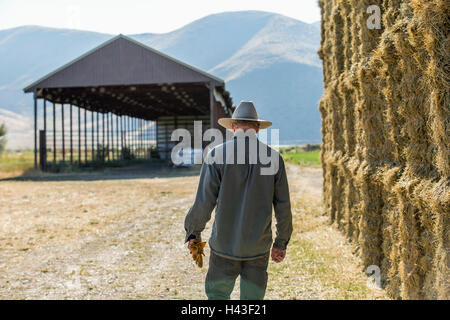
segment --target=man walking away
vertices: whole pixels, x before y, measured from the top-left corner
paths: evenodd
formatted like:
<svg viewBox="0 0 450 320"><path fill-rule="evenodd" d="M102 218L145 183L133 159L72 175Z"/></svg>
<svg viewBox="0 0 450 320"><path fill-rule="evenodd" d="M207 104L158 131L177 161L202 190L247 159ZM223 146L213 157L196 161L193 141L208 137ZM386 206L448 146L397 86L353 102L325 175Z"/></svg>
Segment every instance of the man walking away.
<svg viewBox="0 0 450 320"><path fill-rule="evenodd" d="M240 274L240 299L260 300L264 298L268 279L267 269L269 261L270 248L272 260L278 263L284 259L292 231L292 218L288 185L284 163L279 153L257 139L256 134L259 130L270 126L271 122L259 119L255 108L252 102L241 102L230 118L219 119L219 124L234 132L233 138L211 150L202 166L196 199L185 220L186 240L189 249L194 242L201 240L201 233L210 219L212 211L216 208L215 218L209 243L211 252L205 284L205 289L208 299L229 299L236 279ZM278 170L265 175L262 171L273 164L263 160L261 155L265 152L270 156L270 162L276 162ZM276 216L276 237L273 243L271 226L272 218L272 205Z"/></svg>

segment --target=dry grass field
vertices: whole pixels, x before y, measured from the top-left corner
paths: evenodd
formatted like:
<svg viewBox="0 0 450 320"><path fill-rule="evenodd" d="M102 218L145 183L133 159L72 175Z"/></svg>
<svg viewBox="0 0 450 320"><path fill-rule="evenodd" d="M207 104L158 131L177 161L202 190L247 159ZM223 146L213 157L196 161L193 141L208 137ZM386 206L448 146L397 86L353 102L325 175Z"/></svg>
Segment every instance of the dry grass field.
<svg viewBox="0 0 450 320"><path fill-rule="evenodd" d="M39 175L28 179L0 179L0 299L206 299L203 288L208 262L199 270L193 263L184 244L183 219L194 198L198 180L198 169L175 169L142 166L133 168L109 169L101 172L86 174ZM321 205L321 191L322 177L320 168L304 168L288 164L288 171L294 218L294 231L285 261L279 264L270 263L267 299L369 299L386 298L384 291L370 287L359 263L341 233L330 225ZM204 240L209 237L211 222L203 234ZM237 282L232 298L239 298Z"/></svg>

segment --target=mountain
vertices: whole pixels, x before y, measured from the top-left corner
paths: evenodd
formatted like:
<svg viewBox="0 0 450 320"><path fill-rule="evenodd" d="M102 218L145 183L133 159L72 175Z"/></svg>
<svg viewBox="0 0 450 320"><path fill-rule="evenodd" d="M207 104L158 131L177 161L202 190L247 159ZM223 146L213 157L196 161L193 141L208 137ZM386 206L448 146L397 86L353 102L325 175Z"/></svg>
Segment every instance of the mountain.
<svg viewBox="0 0 450 320"><path fill-rule="evenodd" d="M258 11L243 11L214 14L195 21L169 33L160 34L144 33L129 36L167 54L224 79L236 105L242 100L253 100L258 109L259 117L273 121L275 128L280 128L280 143L320 143L320 115L317 107L318 101L323 91L321 63L316 53L320 44L320 27L318 23L309 24L277 14ZM0 122L5 122L9 130L9 148L32 146L32 135L33 111L31 94L25 95L22 90L25 86L114 36L113 35L74 30L47 28L36 26L25 26L0 31Z"/></svg>

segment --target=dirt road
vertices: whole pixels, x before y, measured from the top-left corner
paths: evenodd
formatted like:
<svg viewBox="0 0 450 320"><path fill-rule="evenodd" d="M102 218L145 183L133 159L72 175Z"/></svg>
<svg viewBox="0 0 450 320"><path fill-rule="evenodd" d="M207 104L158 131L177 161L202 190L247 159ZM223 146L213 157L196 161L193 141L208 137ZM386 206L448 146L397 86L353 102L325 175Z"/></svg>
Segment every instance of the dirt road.
<svg viewBox="0 0 450 320"><path fill-rule="evenodd" d="M0 299L205 299L203 283L208 263L200 270L193 263L184 244L183 219L194 198L198 180L197 169L165 169L150 167L136 167L89 174L46 176L29 180L0 180ZM267 299L362 299L385 298L383 291L366 286L367 281L343 236L327 223L321 208L321 169L302 168L289 164L288 171L294 218L294 231L286 260L280 264L270 263ZM209 238L211 221L203 235L204 239ZM239 298L237 284L231 298Z"/></svg>

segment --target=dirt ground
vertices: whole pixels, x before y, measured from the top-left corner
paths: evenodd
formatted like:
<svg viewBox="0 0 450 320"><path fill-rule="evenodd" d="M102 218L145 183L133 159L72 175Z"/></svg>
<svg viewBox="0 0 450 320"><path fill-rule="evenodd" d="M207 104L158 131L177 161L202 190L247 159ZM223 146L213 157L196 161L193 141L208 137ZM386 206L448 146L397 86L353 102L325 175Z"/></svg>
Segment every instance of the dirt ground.
<svg viewBox="0 0 450 320"><path fill-rule="evenodd" d="M0 299L205 299L204 280L208 265L209 250L207 248L204 268L200 269L193 264L184 243L184 216L193 202L198 181L198 169L172 169L155 166L114 169L88 174L43 175L28 179L0 179ZM293 209L294 231L285 261L279 264L270 263L266 299L386 299L384 291L371 286L352 250L338 230L329 225L321 207L321 170L288 165L288 174ZM203 234L205 241L209 237L212 221ZM232 298L239 299L238 280Z"/></svg>

